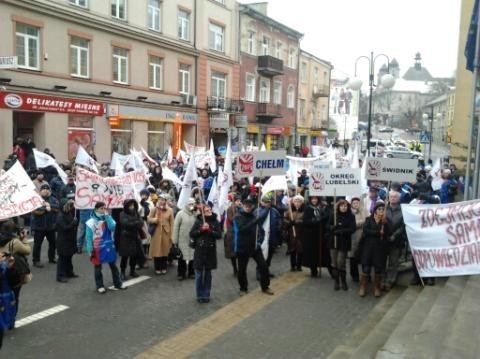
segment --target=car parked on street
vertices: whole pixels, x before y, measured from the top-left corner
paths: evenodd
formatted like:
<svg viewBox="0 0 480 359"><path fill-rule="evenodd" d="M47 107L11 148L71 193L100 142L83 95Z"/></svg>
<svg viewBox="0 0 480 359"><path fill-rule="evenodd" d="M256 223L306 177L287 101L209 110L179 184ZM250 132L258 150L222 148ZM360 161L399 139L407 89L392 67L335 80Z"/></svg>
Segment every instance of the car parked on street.
<svg viewBox="0 0 480 359"><path fill-rule="evenodd" d="M423 159L423 155L421 152L413 151L403 146L387 146L384 152L384 155L389 158L397 158L418 159Z"/></svg>
<svg viewBox="0 0 480 359"><path fill-rule="evenodd" d="M394 132L393 128L389 127L383 127L379 129L378 132L383 133L390 133Z"/></svg>

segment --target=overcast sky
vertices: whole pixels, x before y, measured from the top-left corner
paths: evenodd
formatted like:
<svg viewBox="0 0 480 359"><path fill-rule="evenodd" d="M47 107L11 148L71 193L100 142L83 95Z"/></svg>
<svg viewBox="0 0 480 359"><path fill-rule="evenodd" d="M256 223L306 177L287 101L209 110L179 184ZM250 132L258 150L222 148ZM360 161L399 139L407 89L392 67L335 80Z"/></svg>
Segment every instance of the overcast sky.
<svg viewBox="0 0 480 359"><path fill-rule="evenodd" d="M331 62L336 69L353 75L355 60L360 55L370 55L371 50L375 53L385 53L399 62L401 75L413 64L416 51L422 54L422 63L434 77L450 77L456 68L460 15L460 0L293 0L269 0L268 5L268 16L304 34L301 47L319 57ZM368 77L368 65L359 61L359 72L365 72ZM239 0L243 3L261 2L259 1ZM375 68L375 74L382 63L378 62ZM463 48L465 44L459 44Z"/></svg>

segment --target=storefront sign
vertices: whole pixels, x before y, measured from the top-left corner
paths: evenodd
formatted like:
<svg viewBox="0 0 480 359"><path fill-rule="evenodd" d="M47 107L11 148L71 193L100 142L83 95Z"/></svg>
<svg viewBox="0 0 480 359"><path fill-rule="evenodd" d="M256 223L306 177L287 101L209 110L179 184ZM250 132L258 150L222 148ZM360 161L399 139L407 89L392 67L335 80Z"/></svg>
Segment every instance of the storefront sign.
<svg viewBox="0 0 480 359"><path fill-rule="evenodd" d="M18 57L16 56L0 56L0 69L8 69L17 68L17 61Z"/></svg>
<svg viewBox="0 0 480 359"><path fill-rule="evenodd" d="M433 205L408 205L402 204L402 212L406 227L407 234L412 254L421 277L431 277L465 275L480 274L480 232L477 227L480 220L480 199L471 201Z"/></svg>
<svg viewBox="0 0 480 359"><path fill-rule="evenodd" d="M259 133L259 126L257 125L248 124L247 127L247 132L250 133Z"/></svg>
<svg viewBox="0 0 480 359"><path fill-rule="evenodd" d="M105 107L103 103L73 99L71 98L63 98L40 95L34 94L22 93L0 92L0 108L6 108L30 111L51 112L92 115L97 116L103 116L105 112Z"/></svg>
<svg viewBox="0 0 480 359"><path fill-rule="evenodd" d="M90 209L94 208L96 202L101 201L106 203L109 208L123 208L123 202L127 199L134 199L138 197L140 192L145 186L146 177L144 171L138 170L130 172L114 177L102 177L94 173L79 167L76 167L76 180L75 207L78 209Z"/></svg>
<svg viewBox="0 0 480 359"><path fill-rule="evenodd" d="M414 159L403 159L389 158L373 157L366 159L366 169L365 178L368 180L393 181L405 182L406 181L413 181L416 179L416 175L418 164L418 160Z"/></svg>
<svg viewBox="0 0 480 359"><path fill-rule="evenodd" d="M302 128L298 128L297 131L298 134L307 134L307 135L309 134L309 130L307 129Z"/></svg>
<svg viewBox="0 0 480 359"><path fill-rule="evenodd" d="M236 174L241 177L257 176L261 177L265 176L280 175L284 175L287 168L286 152L282 150L275 151L246 152L238 156L237 161Z"/></svg>
<svg viewBox="0 0 480 359"><path fill-rule="evenodd" d="M247 128L248 124L248 117L245 115L237 115L235 118L235 127L240 128Z"/></svg>
<svg viewBox="0 0 480 359"><path fill-rule="evenodd" d="M126 119L130 119L146 121L162 121L170 122L181 121L195 123L198 119L198 115L194 113L171 111L162 110L155 108L151 108L128 106L120 105L118 110L120 118Z"/></svg>
<svg viewBox="0 0 480 359"><path fill-rule="evenodd" d="M210 114L210 128L217 128L224 129L229 128L229 114L227 113L216 113L214 114Z"/></svg>
<svg viewBox="0 0 480 359"><path fill-rule="evenodd" d="M343 168L339 169L325 169L320 172L318 171L311 173L309 181L309 194L317 196L343 196L352 195L359 196L361 193L361 169L356 169Z"/></svg>
<svg viewBox="0 0 480 359"><path fill-rule="evenodd" d="M30 212L42 206L44 201L36 191L35 186L18 160L7 172L0 176L0 220L11 218Z"/></svg>
<svg viewBox="0 0 480 359"><path fill-rule="evenodd" d="M267 134L280 135L282 135L284 131L285 130L281 127L267 127Z"/></svg>

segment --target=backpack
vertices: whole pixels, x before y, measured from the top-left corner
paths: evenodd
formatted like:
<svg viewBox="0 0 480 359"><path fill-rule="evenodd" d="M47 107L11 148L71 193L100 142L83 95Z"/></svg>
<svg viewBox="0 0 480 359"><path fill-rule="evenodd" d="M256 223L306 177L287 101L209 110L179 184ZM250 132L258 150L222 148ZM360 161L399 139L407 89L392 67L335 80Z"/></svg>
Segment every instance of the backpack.
<svg viewBox="0 0 480 359"><path fill-rule="evenodd" d="M9 243L9 248L11 255L15 260L13 267L14 271L18 277L18 281L17 285L13 285L16 287L28 283L31 279L31 272L28 261L25 255L18 253L13 253L13 240Z"/></svg>

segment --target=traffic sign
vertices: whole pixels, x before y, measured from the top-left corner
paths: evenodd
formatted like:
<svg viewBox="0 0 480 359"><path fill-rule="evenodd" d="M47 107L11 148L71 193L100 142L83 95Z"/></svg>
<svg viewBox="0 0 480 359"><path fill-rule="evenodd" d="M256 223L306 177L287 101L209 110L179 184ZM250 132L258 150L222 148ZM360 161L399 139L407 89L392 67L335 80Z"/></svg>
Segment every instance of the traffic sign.
<svg viewBox="0 0 480 359"><path fill-rule="evenodd" d="M425 144L430 142L430 132L426 131L422 131L420 134L419 139L420 139L420 143Z"/></svg>

